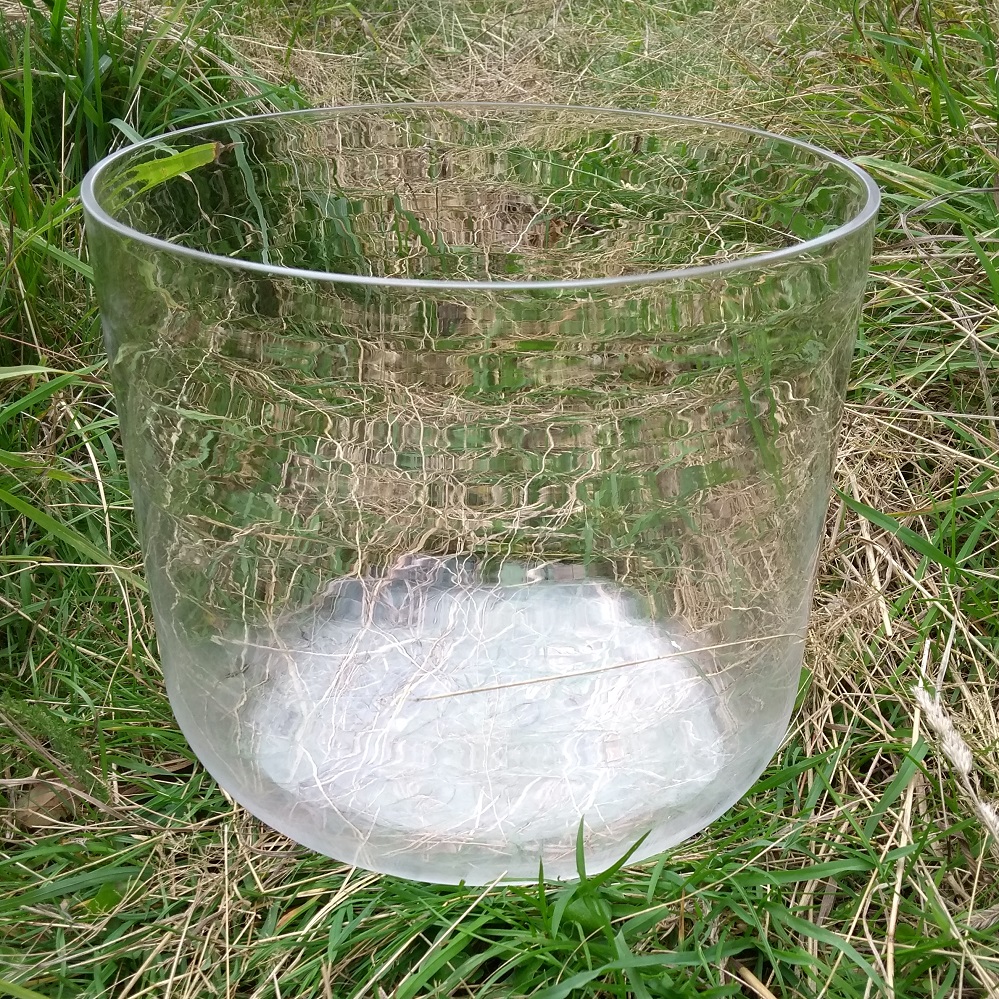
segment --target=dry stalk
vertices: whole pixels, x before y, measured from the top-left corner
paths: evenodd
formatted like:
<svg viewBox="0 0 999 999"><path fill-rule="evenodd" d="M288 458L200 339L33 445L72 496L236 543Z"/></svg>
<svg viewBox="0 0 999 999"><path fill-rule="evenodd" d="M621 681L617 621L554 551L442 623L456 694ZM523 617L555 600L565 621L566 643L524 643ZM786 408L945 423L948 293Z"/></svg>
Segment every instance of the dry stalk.
<svg viewBox="0 0 999 999"><path fill-rule="evenodd" d="M924 715L927 725L935 732L940 751L951 765L956 775L957 782L979 820L992 837L994 851L999 840L999 815L994 805L981 796L975 772L975 760L973 752L952 721L937 691L920 684L913 689L913 695Z"/></svg>

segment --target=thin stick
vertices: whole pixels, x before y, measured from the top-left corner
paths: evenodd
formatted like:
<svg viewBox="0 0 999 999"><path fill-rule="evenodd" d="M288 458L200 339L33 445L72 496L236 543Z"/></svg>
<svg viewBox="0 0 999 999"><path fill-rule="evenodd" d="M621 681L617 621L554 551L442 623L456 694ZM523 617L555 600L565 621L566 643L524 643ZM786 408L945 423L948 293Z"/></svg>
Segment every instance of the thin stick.
<svg viewBox="0 0 999 999"><path fill-rule="evenodd" d="M773 992L765 985L748 969L738 961L731 959L730 964L736 975L751 989L762 999L777 999Z"/></svg>
<svg viewBox="0 0 999 999"><path fill-rule="evenodd" d="M604 673L629 667L648 664L670 659L686 657L694 654L761 642L789 638L796 638L804 640L804 635L797 633L780 633L665 653L659 656L641 660L630 661L596 668L535 678L503 684L484 686L422 697L414 698L415 702L440 700L477 693L488 692Z"/></svg>

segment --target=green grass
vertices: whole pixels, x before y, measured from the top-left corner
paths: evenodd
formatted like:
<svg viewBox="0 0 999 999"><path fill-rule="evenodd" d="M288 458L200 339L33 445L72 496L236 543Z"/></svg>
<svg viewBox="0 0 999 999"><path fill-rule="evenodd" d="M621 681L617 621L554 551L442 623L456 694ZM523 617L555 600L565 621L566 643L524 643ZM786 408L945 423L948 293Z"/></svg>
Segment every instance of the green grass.
<svg viewBox="0 0 999 999"><path fill-rule="evenodd" d="M246 11L227 3L171 6L149 18L61 0L28 8L6 2L0 36L0 794L0 994L16 997L407 997L986 996L999 990L999 864L990 803L999 792L999 719L994 697L999 649L999 357L996 34L988 5L969 2L780 3L698 0L518 7L483 1L447 5L275 0ZM158 672L113 402L107 387L76 195L83 169L117 143L176 124L316 100L462 96L558 99L709 112L809 137L863 161L886 193L865 321L858 346L799 710L785 746L751 794L703 834L658 860L573 884L491 889L439 888L349 871L286 842L233 805L198 765L174 726ZM938 712L920 709L910 691L923 677L941 693ZM40 801L48 781L50 824L25 821L27 794ZM973 753L970 773L946 727L949 718Z"/></svg>

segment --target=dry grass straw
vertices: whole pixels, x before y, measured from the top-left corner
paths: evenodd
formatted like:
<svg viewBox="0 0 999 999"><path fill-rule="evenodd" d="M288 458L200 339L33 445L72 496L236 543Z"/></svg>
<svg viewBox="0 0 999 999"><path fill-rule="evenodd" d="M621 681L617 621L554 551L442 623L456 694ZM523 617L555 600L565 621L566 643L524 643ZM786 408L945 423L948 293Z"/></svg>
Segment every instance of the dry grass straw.
<svg viewBox="0 0 999 999"><path fill-rule="evenodd" d="M994 648L976 636L981 632L957 586L940 566L927 566L910 547L834 502L810 638L815 675L811 700L798 722L798 734L810 753L840 748L854 728L885 747L897 742L895 700L885 700L886 689L912 699L913 727L910 746L919 747L921 722L937 750L938 772L914 772L900 806L879 845L884 854L925 840L926 828L946 829L960 819L946 789L953 781L964 805L994 838L997 834L996 811L983 785L994 788L998 772L994 747L999 736L999 718L992 692L999 663ZM941 414L875 399L870 404L849 407L837 474L845 492L880 511L924 510L935 501L945 503L955 477L976 467L979 460L954 442ZM982 963L961 925L979 929L995 922L994 896L987 871L996 850L994 841L984 854L960 836L961 864L931 842L909 873L899 859L887 926L868 931L868 945L884 955L886 977L890 982L900 898L915 886L945 912L961 948L960 960L994 988L999 981L989 962ZM879 747L873 761L853 768L846 761L839 771L843 791L859 813L876 804L884 778L894 772L898 761ZM913 647L923 650L918 671L911 666ZM835 839L824 846L823 852L835 853ZM873 893L859 909L859 916L874 900ZM979 432L972 418L966 430Z"/></svg>
<svg viewBox="0 0 999 999"><path fill-rule="evenodd" d="M374 5L361 11L342 9L323 18L292 7L258 22L252 35L236 35L231 41L258 74L277 83L295 79L317 106L401 99L519 101L659 108L678 114L721 115L758 124L778 109L783 88L793 89L792 75L805 70L814 76L833 71L808 11L782 0L725 1L713 4L681 3L667 10L650 3L579 9L570 4L496 4L485 8L469 3L415 3L398 10ZM794 46L795 32L808 30L816 47L802 53ZM838 27L827 23L823 27L834 38Z"/></svg>

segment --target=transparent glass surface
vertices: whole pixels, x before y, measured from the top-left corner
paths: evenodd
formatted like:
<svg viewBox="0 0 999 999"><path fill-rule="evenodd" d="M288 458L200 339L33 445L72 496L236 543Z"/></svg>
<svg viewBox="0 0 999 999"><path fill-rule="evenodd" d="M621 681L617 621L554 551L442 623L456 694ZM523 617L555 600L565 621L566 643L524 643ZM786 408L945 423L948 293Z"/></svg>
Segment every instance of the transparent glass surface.
<svg viewBox="0 0 999 999"><path fill-rule="evenodd" d="M237 800L278 830L335 858L382 872L438 882L509 880L575 876L578 831L591 872L610 865L644 835L636 860L690 837L745 794L780 745L794 701L842 402L871 246L877 191L863 172L823 151L761 132L651 114L515 105L412 105L331 110L242 120L172 134L112 155L84 183L88 232L167 687L178 722L204 765Z"/></svg>

